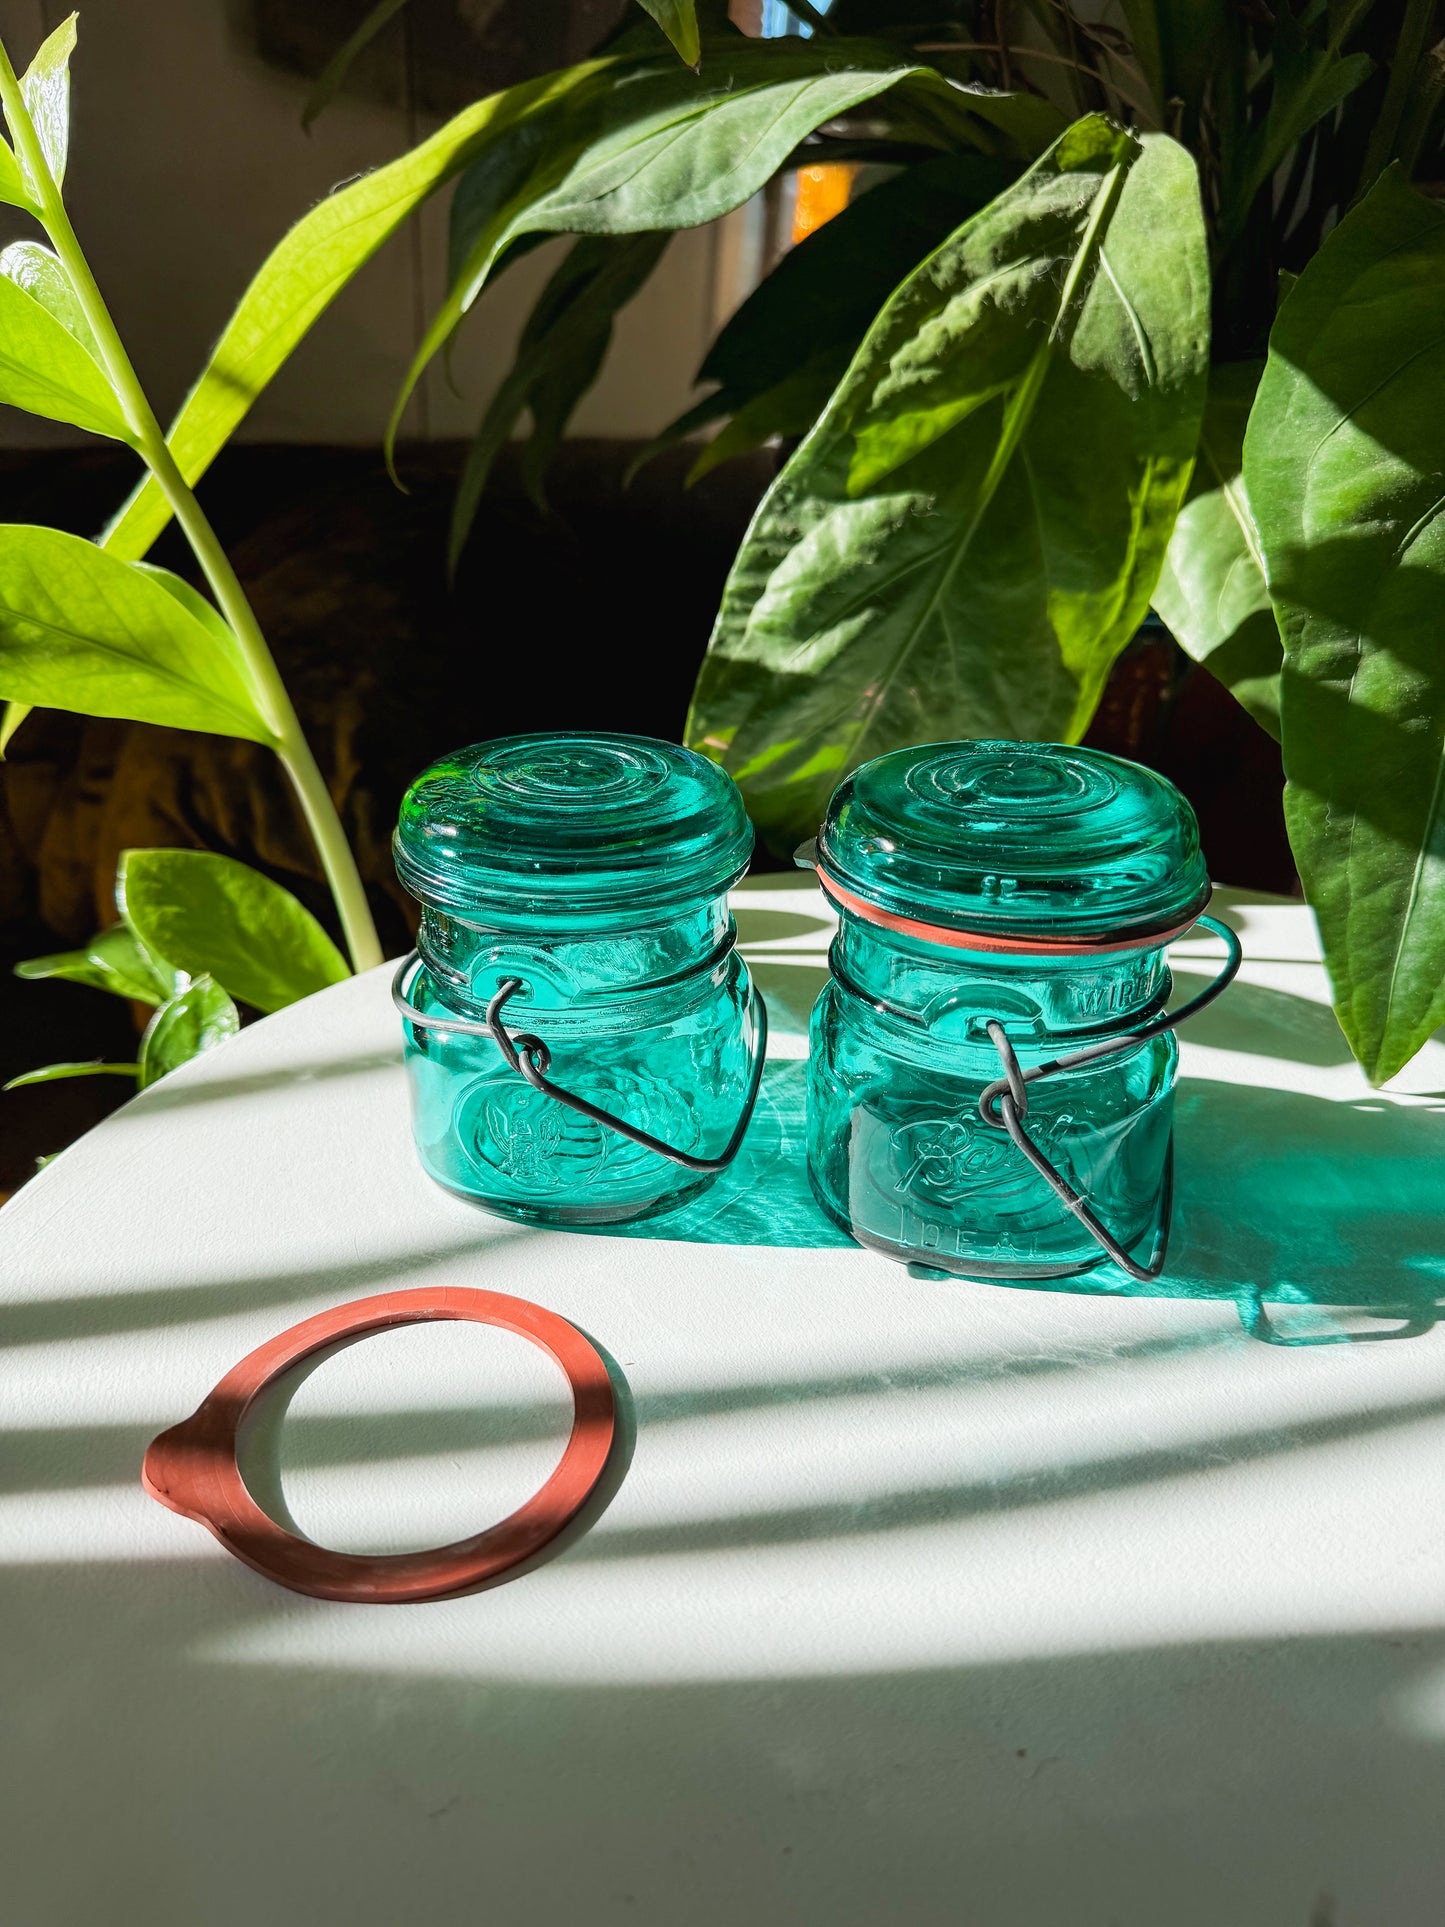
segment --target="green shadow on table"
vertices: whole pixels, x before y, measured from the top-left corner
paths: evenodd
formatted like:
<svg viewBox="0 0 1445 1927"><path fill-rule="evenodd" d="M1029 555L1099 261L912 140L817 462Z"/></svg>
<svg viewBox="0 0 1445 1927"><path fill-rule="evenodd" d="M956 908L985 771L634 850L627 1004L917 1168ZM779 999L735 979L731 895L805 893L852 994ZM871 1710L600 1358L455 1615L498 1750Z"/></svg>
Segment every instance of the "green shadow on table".
<svg viewBox="0 0 1445 1927"><path fill-rule="evenodd" d="M774 1060L767 1063L754 1115L737 1158L702 1195L680 1209L634 1225L606 1227L599 1235L714 1245L849 1249L854 1241L830 1221L812 1195L806 1171L805 1142L806 1063L801 1060Z"/></svg>
<svg viewBox="0 0 1445 1927"><path fill-rule="evenodd" d="M1273 1343L1341 1342L1415 1335L1431 1328L1445 1299L1445 1104L1398 1105L1381 1098L1334 1100L1293 1092L1185 1078L1178 1085L1176 1193L1169 1261L1161 1279L1139 1285L1107 1264L1081 1278L1044 1282L1030 1288L1095 1295L1234 1300L1253 1334ZM604 1234L705 1244L846 1249L853 1243L821 1212L808 1187L805 1162L805 1063L769 1063L756 1118L736 1165L699 1199L679 1212ZM1331 1323L1283 1329L1262 1312L1266 1303L1276 1307L1346 1307L1397 1321L1392 1329L1346 1331ZM933 1274L944 1288L977 1289L970 1281Z"/></svg>
<svg viewBox="0 0 1445 1927"><path fill-rule="evenodd" d="M1184 1077L1176 1099L1176 1187L1168 1261L1161 1278L1137 1283L1107 1264L1081 1278L1041 1282L1034 1289L1118 1297L1155 1297L1234 1301L1246 1330L1265 1342L1287 1345L1369 1342L1425 1334L1445 1308L1445 1215L1440 1174L1445 1167L1445 1104L1398 1105L1381 1098L1333 1100L1287 1091ZM1326 1314L1327 1307L1384 1321L1365 1329Z"/></svg>

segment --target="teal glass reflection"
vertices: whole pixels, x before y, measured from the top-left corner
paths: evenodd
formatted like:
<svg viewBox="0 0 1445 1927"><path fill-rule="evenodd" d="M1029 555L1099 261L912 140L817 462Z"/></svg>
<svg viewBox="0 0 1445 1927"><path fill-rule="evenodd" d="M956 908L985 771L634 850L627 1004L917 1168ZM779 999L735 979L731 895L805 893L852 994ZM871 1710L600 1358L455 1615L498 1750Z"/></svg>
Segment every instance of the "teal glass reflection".
<svg viewBox="0 0 1445 1927"><path fill-rule="evenodd" d="M1002 1071L986 1025L1000 1021L1024 1069L1136 1026L1162 1009L1171 988L1164 943L1204 907L1210 893L1192 810L1164 778L1102 753L1062 745L949 743L895 753L863 766L835 792L816 846L820 877L841 912L831 977L811 1016L808 1115L809 1178L824 1209L861 1242L906 1260L966 1276L1038 1279L1082 1273L1103 1261L1100 1249L1003 1132L981 1119L978 1099ZM1168 1034L1031 1086L1027 1128L1037 1145L1130 1253L1145 1261L1166 1232L1177 1046Z"/></svg>
<svg viewBox="0 0 1445 1927"><path fill-rule="evenodd" d="M718 766L676 745L622 734L521 735L475 745L439 761L417 779L403 801L394 846L398 875L423 908L410 999L419 1010L479 1023L500 984L517 977L523 986L506 1005L506 1026L544 1039L557 1083L685 1152L712 1156L724 1146L744 1104L751 1059L749 974L736 951L727 894L750 860L753 834L734 784ZM508 1217L551 1224L614 1224L674 1208L706 1190L715 1175L692 1173L530 1087L486 1036L459 1035L407 1022L405 1056L416 1144L423 1166L438 1182Z"/></svg>

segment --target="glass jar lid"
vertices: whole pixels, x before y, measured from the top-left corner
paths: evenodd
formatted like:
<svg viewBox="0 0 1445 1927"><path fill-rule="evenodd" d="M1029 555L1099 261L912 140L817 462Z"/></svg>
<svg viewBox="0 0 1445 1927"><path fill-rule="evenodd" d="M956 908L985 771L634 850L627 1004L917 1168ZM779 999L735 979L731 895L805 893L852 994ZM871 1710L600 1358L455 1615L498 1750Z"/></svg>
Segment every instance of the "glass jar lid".
<svg viewBox="0 0 1445 1927"><path fill-rule="evenodd" d="M743 874L751 854L754 834L735 784L718 765L676 744L637 735L579 732L515 735L472 745L436 761L414 781L403 799L393 846L398 875L411 896L454 914L507 923L529 915L643 911L719 895Z"/></svg>
<svg viewBox="0 0 1445 1927"><path fill-rule="evenodd" d="M1203 909L1211 891L1193 811L1175 786L1152 771L1099 751L1060 744L981 741L937 744L893 752L862 765L835 790L817 841L817 861L824 880L894 917L956 931L1084 944L1115 936L1127 940L1177 928Z"/></svg>

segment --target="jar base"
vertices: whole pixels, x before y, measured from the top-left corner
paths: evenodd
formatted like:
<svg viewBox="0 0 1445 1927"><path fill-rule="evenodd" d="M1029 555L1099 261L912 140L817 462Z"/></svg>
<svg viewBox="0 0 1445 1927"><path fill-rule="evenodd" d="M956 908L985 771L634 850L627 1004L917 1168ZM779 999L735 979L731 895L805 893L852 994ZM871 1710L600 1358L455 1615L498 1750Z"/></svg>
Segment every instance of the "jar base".
<svg viewBox="0 0 1445 1927"><path fill-rule="evenodd" d="M1046 1283L1087 1276L1109 1265L1110 1261L1101 1248L1095 1255L1071 1263L1055 1265L1022 1263L1013 1266L951 1258L940 1252L895 1243L858 1227L837 1209L815 1177L810 1164L808 1175L813 1196L827 1217L863 1249L870 1250L924 1274L983 1283L1011 1284ZM1155 1251L1158 1232L1152 1227L1136 1241L1129 1254L1136 1257L1140 1247Z"/></svg>
<svg viewBox="0 0 1445 1927"><path fill-rule="evenodd" d="M560 1229L600 1229L655 1219L689 1204L711 1187L719 1173L703 1174L692 1183L657 1200L640 1205L623 1203L553 1206L528 1205L467 1190L437 1176L423 1165L426 1176L442 1191L475 1208L511 1222Z"/></svg>

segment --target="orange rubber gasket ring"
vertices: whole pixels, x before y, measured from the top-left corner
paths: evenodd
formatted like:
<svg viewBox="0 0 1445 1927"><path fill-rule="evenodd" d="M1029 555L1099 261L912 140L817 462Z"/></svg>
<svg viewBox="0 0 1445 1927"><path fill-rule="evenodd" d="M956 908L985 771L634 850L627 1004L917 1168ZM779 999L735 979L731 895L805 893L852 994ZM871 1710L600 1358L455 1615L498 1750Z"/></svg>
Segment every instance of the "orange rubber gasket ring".
<svg viewBox="0 0 1445 1927"><path fill-rule="evenodd" d="M146 1450L142 1472L143 1487L160 1503L206 1527L229 1552L264 1576L296 1592L327 1600L363 1603L411 1603L457 1596L495 1581L542 1550L575 1518L599 1483L611 1453L616 1431L615 1399L607 1365L594 1345L566 1319L520 1298L479 1290L450 1287L397 1291L354 1302L310 1317L256 1349L229 1371L190 1418L160 1434ZM573 1426L562 1459L542 1488L515 1513L473 1537L434 1549L396 1555L351 1554L326 1549L290 1533L260 1509L245 1486L236 1458L239 1426L262 1393L287 1370L334 1342L418 1322L451 1319L494 1325L530 1340L551 1355L569 1379L574 1403Z"/></svg>
<svg viewBox="0 0 1445 1927"><path fill-rule="evenodd" d="M844 888L820 866L815 866L824 895L859 919L930 944L985 953L1054 956L1104 955L1168 945L1192 928L1213 894L1208 891L1192 914L1179 924L1160 929L1110 938L1010 937L926 923L894 914Z"/></svg>

